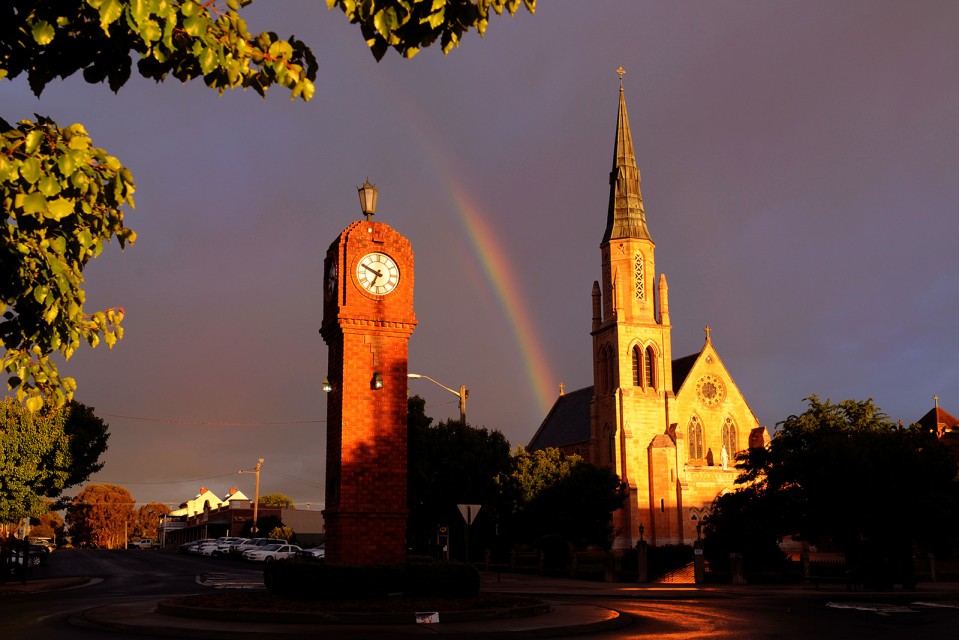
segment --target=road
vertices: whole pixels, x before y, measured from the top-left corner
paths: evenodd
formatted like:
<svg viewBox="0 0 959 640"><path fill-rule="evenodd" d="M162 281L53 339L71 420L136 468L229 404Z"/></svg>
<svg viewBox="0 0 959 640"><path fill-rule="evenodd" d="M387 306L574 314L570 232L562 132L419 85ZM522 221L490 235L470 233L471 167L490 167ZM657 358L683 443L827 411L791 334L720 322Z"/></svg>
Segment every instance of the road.
<svg viewBox="0 0 959 640"><path fill-rule="evenodd" d="M889 594L828 594L796 590L752 588L697 598L667 599L645 590L609 584L590 596L548 596L553 601L596 605L627 613L635 619L630 627L581 637L600 639L655 638L665 640L686 640L705 638L720 640L857 640L864 637L870 640L950 640L959 637L959 600L945 600L929 590L911 594L896 591ZM260 581L261 567L228 560L197 557L156 550L58 550L47 565L36 570L34 578L84 576L96 579L93 583L69 590L0 596L0 638L36 637L71 640L143 638L73 626L69 617L87 609L120 602L211 591L197 581L198 576L222 584L229 582L252 584Z"/></svg>
<svg viewBox="0 0 959 640"><path fill-rule="evenodd" d="M799 598L773 597L731 598L700 600L590 599L591 603L615 609L634 616L634 624L624 629L588 636L592 638L656 638L660 640L687 640L702 638L713 640L857 640L861 639L878 640L953 640L959 636L959 603L954 602L952 607L899 604L863 595L855 601L837 600L822 596L806 595ZM901 602L920 602L921 598L909 598Z"/></svg>
<svg viewBox="0 0 959 640"><path fill-rule="evenodd" d="M103 638L105 632L85 629L70 624L69 616L94 607L142 598L152 598L203 592L211 590L197 583L197 576L217 576L221 574L251 581L260 580L263 568L236 561L190 556L158 550L56 550L44 566L35 568L31 576L35 579L61 577L84 576L94 579L94 583L77 588L40 593L0 596L0 638L18 638L37 637L70 640L89 640ZM123 634L108 634L112 640L123 640Z"/></svg>

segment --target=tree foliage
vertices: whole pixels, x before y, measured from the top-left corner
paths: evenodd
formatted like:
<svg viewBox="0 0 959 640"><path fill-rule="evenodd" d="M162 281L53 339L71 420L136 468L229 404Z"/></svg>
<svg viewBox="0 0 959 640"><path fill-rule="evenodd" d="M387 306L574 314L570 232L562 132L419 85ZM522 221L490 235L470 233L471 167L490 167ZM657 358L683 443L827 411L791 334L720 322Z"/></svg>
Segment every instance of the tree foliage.
<svg viewBox="0 0 959 640"><path fill-rule="evenodd" d="M440 2L433 0L326 0L329 8L339 7L349 18L351 23L358 23L374 56L379 61L391 47L408 59L415 56L421 48L426 47L439 39L444 53L459 45L462 35L475 27L481 36L485 34L491 9L497 14L502 14L504 10L513 16L522 4L531 13L535 12L536 0L447 0Z"/></svg>
<svg viewBox="0 0 959 640"><path fill-rule="evenodd" d="M422 551L436 542L437 525L458 525L462 520L457 508L458 504L482 504L479 527L494 527L496 486L495 478L510 468L510 444L499 431L463 424L458 420L443 421L433 427L431 418L425 416L425 402L417 395L408 400L408 460L409 470L408 491L410 510L409 525L411 542L417 550Z"/></svg>
<svg viewBox="0 0 959 640"><path fill-rule="evenodd" d="M510 472L497 478L505 503L510 505L510 527L517 540L530 543L549 535L560 536L575 547L582 548L593 546L608 549L614 538L611 519L612 512L622 507L626 497L626 488L612 469L589 464L577 455L565 456L556 448L528 451L520 446L513 454L513 466Z"/></svg>
<svg viewBox="0 0 959 640"><path fill-rule="evenodd" d="M0 196L5 212L5 227L0 243L0 340L4 349L0 369L8 373L8 388L34 412L46 401L58 407L73 397L76 380L61 376L52 354L59 352L67 361L83 342L95 347L102 341L110 348L123 337L121 306L91 313L85 309L83 269L115 236L121 247L134 243L135 233L124 225L124 206L133 207L134 180L129 170L104 150L96 147L80 123L63 128L39 114L34 121L23 119L15 127L0 119ZM51 81L81 72L87 83L105 83L116 92L130 79L134 61L139 75L159 82L171 77L183 82L199 78L219 93L236 88L251 89L262 95L274 84L290 90L291 99L312 99L318 64L311 49L292 35L284 40L268 30L253 35L239 11L254 0L7 0L0 4L0 79L12 80L24 74L37 97ZM521 0L326 0L329 8L339 7L361 30L377 60L391 46L407 58L439 38L446 54L471 27L484 34L490 11L516 13ZM536 0L522 0L532 14Z"/></svg>
<svg viewBox="0 0 959 640"><path fill-rule="evenodd" d="M31 517L30 526L30 538L49 538L59 545L63 543L64 529L64 518L56 511L51 511L32 519Z"/></svg>
<svg viewBox="0 0 959 640"><path fill-rule="evenodd" d="M944 545L957 523L956 463L935 438L914 428L903 428L891 422L871 400L832 403L811 395L806 412L786 418L768 447L749 450L738 462L740 490L720 497L707 521L707 553L711 540L728 549L748 553L751 547L767 549L788 534L813 544L828 543L852 556L867 548L908 555L915 544L930 550Z"/></svg>
<svg viewBox="0 0 959 640"><path fill-rule="evenodd" d="M8 0L0 11L0 77L14 78L26 72L32 90L38 97L49 82L82 71L84 79L92 84L106 81L115 92L130 78L134 55L137 59L137 71L144 77L160 81L171 75L182 83L201 76L206 84L222 93L227 88L251 88L262 95L273 83L290 89L292 98L311 99L318 64L309 48L294 37L284 40L269 31L254 36L238 13L241 6L249 5L254 0L228 0L224 3L183 0Z"/></svg>
<svg viewBox="0 0 959 640"><path fill-rule="evenodd" d="M0 522L16 522L25 517L38 517L50 510L60 508L63 503L57 501L64 490L82 483L103 466L100 457L106 449L109 436L106 424L93 414L93 409L74 401L59 409L47 408L33 413L11 398L5 398L0 404Z"/></svg>
<svg viewBox="0 0 959 640"><path fill-rule="evenodd" d="M67 508L66 521L74 545L78 547L88 547L112 549L123 548L135 520L134 499L128 490L121 486L110 484L92 484L85 487L73 500Z"/></svg>
<svg viewBox="0 0 959 640"><path fill-rule="evenodd" d="M150 502L138 508L135 514L132 531L132 537L137 538L145 538L158 539L159 519L170 512L170 508L165 504L157 502Z"/></svg>
<svg viewBox="0 0 959 640"><path fill-rule="evenodd" d="M291 508L295 508L294 505L293 499L282 493L277 492L264 495L259 497L259 504L262 505L272 507Z"/></svg>

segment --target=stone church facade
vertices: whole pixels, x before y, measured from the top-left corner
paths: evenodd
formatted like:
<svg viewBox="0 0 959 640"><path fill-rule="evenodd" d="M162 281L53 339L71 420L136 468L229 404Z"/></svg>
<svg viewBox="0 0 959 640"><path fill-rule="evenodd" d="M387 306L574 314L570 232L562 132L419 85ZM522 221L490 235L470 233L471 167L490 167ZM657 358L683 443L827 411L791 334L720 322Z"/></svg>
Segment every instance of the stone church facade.
<svg viewBox="0 0 959 640"><path fill-rule="evenodd" d="M593 386L561 394L530 442L529 450L556 447L567 453L577 453L593 464L612 467L630 488L626 506L614 515L615 548L631 548L643 539L654 545L692 543L697 537L697 527L717 496L732 489L737 474L732 465L735 454L743 449L768 443L770 435L760 424L717 353L707 326L704 346L696 353L673 360L667 282L663 273L656 277L655 244L649 234L621 81L606 227L600 247L602 280L593 284L592 303Z"/></svg>

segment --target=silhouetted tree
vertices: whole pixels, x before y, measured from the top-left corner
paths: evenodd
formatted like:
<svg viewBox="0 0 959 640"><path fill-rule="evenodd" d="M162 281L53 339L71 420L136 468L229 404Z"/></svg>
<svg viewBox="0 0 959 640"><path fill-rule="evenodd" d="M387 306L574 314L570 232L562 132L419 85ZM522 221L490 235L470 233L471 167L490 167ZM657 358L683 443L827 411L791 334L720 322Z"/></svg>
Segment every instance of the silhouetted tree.
<svg viewBox="0 0 959 640"><path fill-rule="evenodd" d="M534 542L548 535L560 536L574 547L582 549L593 546L608 550L613 542L612 512L622 507L626 497L626 487L612 469L589 464L578 456L563 457L557 449L550 449L527 452L519 448L513 458L515 470L508 478L501 478L501 484L510 494L509 485L513 483L513 533L519 541Z"/></svg>
<svg viewBox="0 0 959 640"><path fill-rule="evenodd" d="M495 533L497 488L495 478L510 468L510 444L499 431L463 424L458 420L443 421L435 426L425 412L425 402L420 396L414 396L408 399L408 462L409 466L408 491L410 509L409 526L409 541L416 553L436 553L437 527L444 524L457 534L456 540L461 544L465 525L457 508L457 504L480 504L482 508L470 531L471 547L482 548ZM454 554L461 559L466 555Z"/></svg>
<svg viewBox="0 0 959 640"><path fill-rule="evenodd" d="M956 463L935 438L914 428L902 428L891 422L871 401L848 400L835 404L811 395L806 412L784 419L768 448L753 448L738 457L740 491L718 498L706 526L706 549L741 547L747 556L750 548L767 549L784 536L794 535L813 544L828 541L845 552L849 561L863 566L884 567L887 578L893 566L905 567L915 545L930 550L943 547L956 527Z"/></svg>

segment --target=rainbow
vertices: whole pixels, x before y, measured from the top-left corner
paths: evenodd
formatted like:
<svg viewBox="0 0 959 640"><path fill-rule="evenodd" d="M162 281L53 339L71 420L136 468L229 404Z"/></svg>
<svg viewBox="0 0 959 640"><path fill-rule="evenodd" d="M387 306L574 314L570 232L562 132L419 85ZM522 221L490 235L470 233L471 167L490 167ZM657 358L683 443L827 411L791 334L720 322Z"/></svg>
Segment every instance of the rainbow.
<svg viewBox="0 0 959 640"><path fill-rule="evenodd" d="M445 183L465 231L473 254L480 264L486 280L495 294L500 310L507 319L515 343L522 356L526 375L541 416L545 416L558 394L552 368L537 334L526 300L520 289L511 264L495 234L473 199L461 184L448 176Z"/></svg>
<svg viewBox="0 0 959 640"><path fill-rule="evenodd" d="M421 110L411 103L403 92L395 84L390 74L377 66L373 72L377 77L379 87L386 93L391 107L400 109L415 133L414 139L430 162L434 171L442 178L436 184L445 185L468 241L470 252L481 268L483 278L495 296L499 308L506 320L523 363L526 377L540 416L545 416L558 394L558 382L537 334L530 310L520 290L514 270L496 235L476 201L454 173L455 160L445 150L445 146L435 141L434 128L424 120Z"/></svg>

